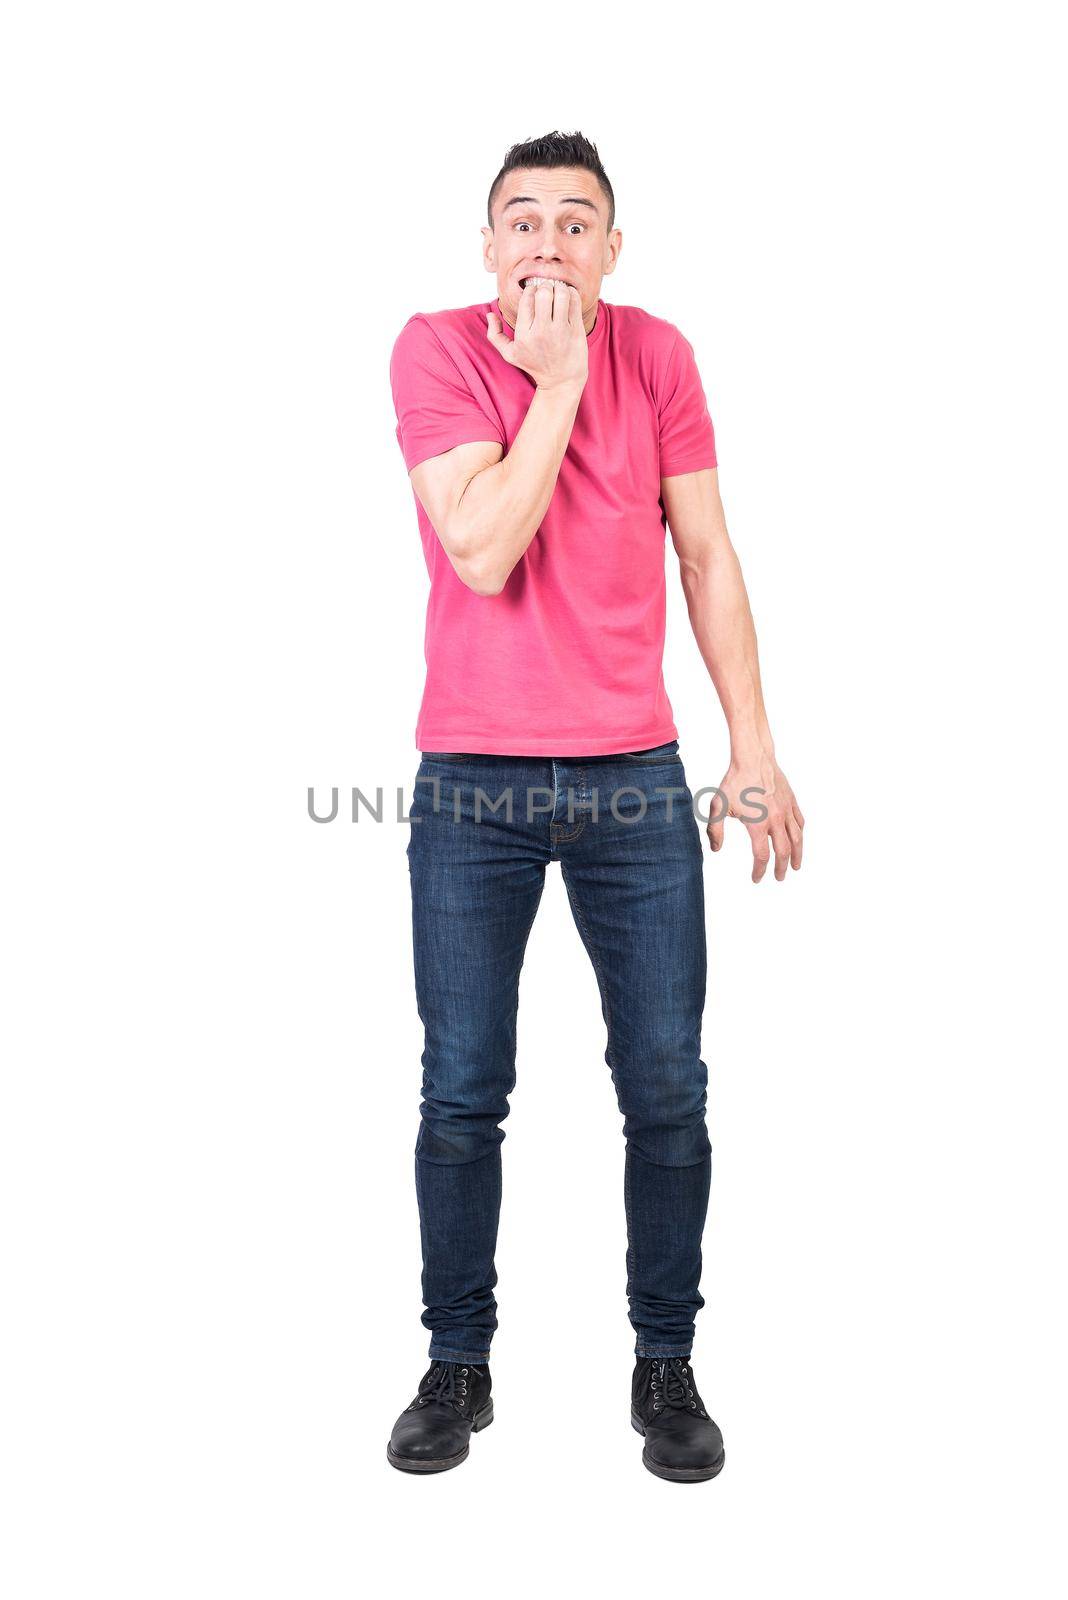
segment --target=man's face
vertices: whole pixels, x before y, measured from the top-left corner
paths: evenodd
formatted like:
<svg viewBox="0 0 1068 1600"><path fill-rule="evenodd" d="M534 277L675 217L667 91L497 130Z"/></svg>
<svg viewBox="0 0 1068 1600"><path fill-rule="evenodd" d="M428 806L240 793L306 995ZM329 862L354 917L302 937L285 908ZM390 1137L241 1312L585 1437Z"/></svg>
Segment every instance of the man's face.
<svg viewBox="0 0 1068 1600"><path fill-rule="evenodd" d="M594 175L581 168L517 169L507 174L494 205L494 228L483 227L485 269L496 274L498 295L506 321L514 328L524 280L529 276L561 279L576 286L581 296L584 325L588 334L593 325L603 275L613 272L623 240L619 228L607 229L608 203Z"/></svg>

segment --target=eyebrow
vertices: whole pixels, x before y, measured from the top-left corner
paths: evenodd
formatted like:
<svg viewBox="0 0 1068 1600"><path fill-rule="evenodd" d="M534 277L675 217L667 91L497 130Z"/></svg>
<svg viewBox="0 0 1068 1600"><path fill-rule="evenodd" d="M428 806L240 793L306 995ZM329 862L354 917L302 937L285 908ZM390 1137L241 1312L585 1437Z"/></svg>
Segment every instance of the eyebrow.
<svg viewBox="0 0 1068 1600"><path fill-rule="evenodd" d="M597 208L593 202L583 197L565 197L557 203L562 206L571 205L585 205L596 212ZM502 213L511 206L519 204L530 204L537 205L541 204L533 196L514 196L502 208Z"/></svg>

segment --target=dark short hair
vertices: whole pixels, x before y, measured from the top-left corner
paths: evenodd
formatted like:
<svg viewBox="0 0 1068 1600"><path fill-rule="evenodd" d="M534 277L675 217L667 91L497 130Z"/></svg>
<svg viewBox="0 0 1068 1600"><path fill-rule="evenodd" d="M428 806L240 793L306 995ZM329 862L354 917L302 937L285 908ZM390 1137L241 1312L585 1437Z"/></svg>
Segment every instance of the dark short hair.
<svg viewBox="0 0 1068 1600"><path fill-rule="evenodd" d="M596 177L608 203L608 231L614 227L615 205L613 189L601 163L596 146L578 131L569 134L554 131L544 136L513 145L507 152L504 163L490 188L487 206L488 222L491 230L494 226L493 207L507 172L522 168L554 168L567 167L584 168Z"/></svg>

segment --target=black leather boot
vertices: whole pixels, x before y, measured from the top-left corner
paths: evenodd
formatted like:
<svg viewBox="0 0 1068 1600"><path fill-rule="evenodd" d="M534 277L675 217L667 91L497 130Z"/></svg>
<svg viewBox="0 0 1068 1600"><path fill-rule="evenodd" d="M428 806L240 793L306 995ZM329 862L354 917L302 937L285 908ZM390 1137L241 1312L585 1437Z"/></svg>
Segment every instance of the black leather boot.
<svg viewBox="0 0 1068 1600"><path fill-rule="evenodd" d="M477 1365L434 1361L420 1383L417 1395L396 1421L387 1450L387 1460L399 1470L423 1473L442 1472L459 1464L468 1456L470 1435L489 1425L493 1419L493 1405L490 1397L491 1383L488 1364Z"/></svg>
<svg viewBox="0 0 1068 1600"><path fill-rule="evenodd" d="M720 1428L710 1417L697 1390L689 1358L637 1358L632 1380L632 1426L647 1439L641 1460L653 1474L672 1481L695 1482L713 1478L724 1466L725 1452Z"/></svg>

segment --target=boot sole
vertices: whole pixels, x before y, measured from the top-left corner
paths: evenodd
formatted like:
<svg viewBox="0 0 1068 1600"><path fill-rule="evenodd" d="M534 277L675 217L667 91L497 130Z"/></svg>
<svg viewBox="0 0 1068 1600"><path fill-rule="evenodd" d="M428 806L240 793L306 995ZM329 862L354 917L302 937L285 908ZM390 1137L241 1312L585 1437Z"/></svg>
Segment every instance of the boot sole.
<svg viewBox="0 0 1068 1600"><path fill-rule="evenodd" d="M402 1471L413 1473L435 1473L448 1470L462 1463L469 1455L469 1444L464 1446L463 1450L451 1456L442 1458L411 1458L398 1455L393 1451L391 1444L387 1444L387 1459L389 1464ZM477 1414L472 1425L472 1432L477 1433L493 1422L493 1404L491 1399L481 1413Z"/></svg>
<svg viewBox="0 0 1068 1600"><path fill-rule="evenodd" d="M643 1464L653 1474L668 1481L689 1482L706 1481L718 1475L725 1463L725 1451L721 1452L719 1458L711 1466L694 1468L672 1468L655 1461L647 1455L648 1445L642 1455ZM644 1437L646 1430L637 1415L632 1410L631 1417L632 1428Z"/></svg>

